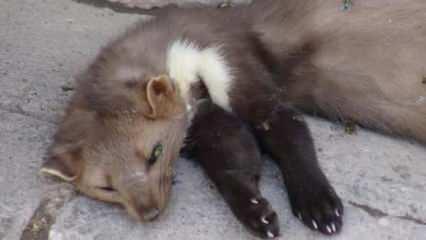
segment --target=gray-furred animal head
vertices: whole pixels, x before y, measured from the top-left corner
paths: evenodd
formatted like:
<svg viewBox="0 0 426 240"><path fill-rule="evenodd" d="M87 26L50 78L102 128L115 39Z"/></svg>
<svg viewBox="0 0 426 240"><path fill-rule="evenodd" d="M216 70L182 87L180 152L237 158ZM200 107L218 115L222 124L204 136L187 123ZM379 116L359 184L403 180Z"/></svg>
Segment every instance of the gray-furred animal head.
<svg viewBox="0 0 426 240"><path fill-rule="evenodd" d="M57 176L66 181L71 182L83 193L100 200L124 205L129 214L142 221L154 219L166 207L171 191L173 162L178 157L186 131L188 121L185 103L173 81L166 75L145 71L142 65L126 64L122 57L105 50L81 77L78 87L55 136L54 142L49 151L49 157L42 167L42 172Z"/></svg>

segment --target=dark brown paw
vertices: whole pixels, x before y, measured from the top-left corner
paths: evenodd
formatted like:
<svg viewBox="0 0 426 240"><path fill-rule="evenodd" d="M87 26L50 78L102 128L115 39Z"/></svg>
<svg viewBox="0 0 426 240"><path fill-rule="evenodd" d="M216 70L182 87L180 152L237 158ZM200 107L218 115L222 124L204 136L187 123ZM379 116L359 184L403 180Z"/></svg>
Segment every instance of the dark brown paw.
<svg viewBox="0 0 426 240"><path fill-rule="evenodd" d="M327 235L332 235L340 232L342 225L342 219L344 211L343 206L341 201L333 189L329 186L322 188L320 187L315 190L301 191L296 194L294 193L289 193L291 200L293 214L297 217L307 226L313 230L320 232Z"/></svg>
<svg viewBox="0 0 426 240"><path fill-rule="evenodd" d="M271 207L269 203L266 199L259 197L252 197L254 198L248 199L243 203L238 204L238 209L234 209L234 212L242 223L254 234L262 238L267 238L272 239L278 237L280 234L278 217L275 211Z"/></svg>

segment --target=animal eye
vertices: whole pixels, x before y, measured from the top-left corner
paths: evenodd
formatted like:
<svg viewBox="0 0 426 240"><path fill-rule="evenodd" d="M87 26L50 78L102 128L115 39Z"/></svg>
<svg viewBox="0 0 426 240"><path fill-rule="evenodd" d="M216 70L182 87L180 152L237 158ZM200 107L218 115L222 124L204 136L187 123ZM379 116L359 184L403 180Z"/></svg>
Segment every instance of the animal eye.
<svg viewBox="0 0 426 240"><path fill-rule="evenodd" d="M116 191L114 188L110 187L98 187L99 189L107 192L112 192Z"/></svg>
<svg viewBox="0 0 426 240"><path fill-rule="evenodd" d="M161 157L163 150L163 145L159 143L155 145L148 160L148 165L151 166Z"/></svg>

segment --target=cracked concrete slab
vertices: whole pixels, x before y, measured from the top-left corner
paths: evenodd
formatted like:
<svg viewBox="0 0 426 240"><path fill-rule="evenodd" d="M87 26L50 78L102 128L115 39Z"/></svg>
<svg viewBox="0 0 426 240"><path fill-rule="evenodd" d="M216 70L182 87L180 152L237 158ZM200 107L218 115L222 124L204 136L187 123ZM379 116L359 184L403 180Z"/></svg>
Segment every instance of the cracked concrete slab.
<svg viewBox="0 0 426 240"><path fill-rule="evenodd" d="M59 212L64 205L73 197L74 197L76 192L72 185L64 183L62 184L50 184L51 188L43 192L43 197L33 215L27 224L21 235L21 240L39 240L48 239L49 237L51 227L55 222Z"/></svg>
<svg viewBox="0 0 426 240"><path fill-rule="evenodd" d="M68 0L2 0L0 4L0 229L0 239L10 240L45 239L49 236L53 240L96 239L108 240L159 239L211 240L216 239L254 239L235 219L210 182L195 163L182 159L178 161L177 176L170 205L164 215L157 221L146 224L136 223L118 206L103 203L67 192L68 186L37 175L38 171L54 130L56 120L61 114L67 100L72 93L73 78L107 41L121 32L129 25L145 17L137 14L120 13L108 8L92 6ZM341 234L333 239L367 239L424 240L426 232L426 148L403 140L388 137L362 130L347 135L343 127L316 119L309 119L321 164L346 205L345 225ZM328 239L307 229L292 216L284 189L281 184L279 173L273 164L267 163L263 172L262 190L280 216L283 239Z"/></svg>
<svg viewBox="0 0 426 240"><path fill-rule="evenodd" d="M131 23L144 17L140 15L116 14L113 10L107 9L100 10L70 1L20 1L16 3L12 1L1 1L0 6L1 10L0 17L0 24L2 40L0 44L0 53L3 57L0 66L1 71L0 106L18 112L25 112L41 119L53 121L61 111L72 91L66 91L73 82L73 76L83 69L84 65L92 59L100 48L108 40L124 30Z"/></svg>
<svg viewBox="0 0 426 240"><path fill-rule="evenodd" d="M35 120L18 114L6 112L0 110L0 187L1 191L0 198L0 239L19 239L22 230L25 225L27 220L32 214L39 202L43 186L38 175L39 164L45 150L46 145L52 132L53 125L48 123Z"/></svg>

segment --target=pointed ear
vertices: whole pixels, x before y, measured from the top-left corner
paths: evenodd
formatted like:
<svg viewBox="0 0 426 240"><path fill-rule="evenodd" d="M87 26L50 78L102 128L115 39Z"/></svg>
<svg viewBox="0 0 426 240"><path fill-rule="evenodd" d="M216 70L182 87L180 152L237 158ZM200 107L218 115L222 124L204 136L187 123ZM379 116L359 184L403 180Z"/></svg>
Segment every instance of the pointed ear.
<svg viewBox="0 0 426 240"><path fill-rule="evenodd" d="M77 179L80 174L82 169L81 148L80 148L60 153L53 153L46 161L42 166L40 172L45 174L52 175L61 179L68 182L71 182Z"/></svg>
<svg viewBox="0 0 426 240"><path fill-rule="evenodd" d="M146 86L146 93L148 104L150 108L146 116L153 119L158 118L164 117L172 113L174 109L178 106L178 99L176 96L176 92L174 88L173 84L168 76L164 75L161 75L157 77L151 78Z"/></svg>

